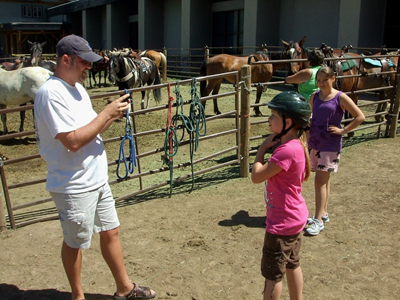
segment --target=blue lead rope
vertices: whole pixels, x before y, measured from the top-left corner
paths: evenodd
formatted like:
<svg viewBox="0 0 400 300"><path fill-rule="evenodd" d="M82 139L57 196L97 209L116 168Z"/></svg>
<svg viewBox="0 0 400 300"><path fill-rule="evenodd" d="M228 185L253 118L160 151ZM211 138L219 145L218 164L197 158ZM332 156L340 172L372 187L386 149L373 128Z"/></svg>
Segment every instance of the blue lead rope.
<svg viewBox="0 0 400 300"><path fill-rule="evenodd" d="M128 176L128 171L131 175L134 171L134 167L136 166L136 158L135 147L130 119L129 112L129 107L127 111L126 109L126 119L125 134L121 141L119 155L116 172L118 178L122 180L126 179ZM119 168L122 160L125 166L125 175L126 176L122 177L119 175ZM124 145L126 140L128 141L129 149L129 155L127 158L125 154L125 149ZM127 89L126 92L127 94Z"/></svg>

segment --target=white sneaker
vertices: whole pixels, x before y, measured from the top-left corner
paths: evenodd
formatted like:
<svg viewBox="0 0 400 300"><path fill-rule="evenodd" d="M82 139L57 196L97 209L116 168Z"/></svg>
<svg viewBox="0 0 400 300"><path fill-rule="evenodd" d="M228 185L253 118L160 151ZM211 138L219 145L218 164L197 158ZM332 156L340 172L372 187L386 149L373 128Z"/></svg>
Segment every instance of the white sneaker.
<svg viewBox="0 0 400 300"><path fill-rule="evenodd" d="M325 223L329 223L330 219L329 221L329 214L327 213L324 215L322 215L322 221ZM311 217L310 216L307 220L307 223L305 224L310 225L311 225L315 216Z"/></svg>
<svg viewBox="0 0 400 300"><path fill-rule="evenodd" d="M324 223L319 221L318 219L312 218L312 222L308 225L310 225L305 231L307 235L317 236L320 232L324 230Z"/></svg>
<svg viewBox="0 0 400 300"><path fill-rule="evenodd" d="M325 223L329 223L330 219L329 221L329 215L327 212L324 216L323 214L322 217L321 216L323 222Z"/></svg>

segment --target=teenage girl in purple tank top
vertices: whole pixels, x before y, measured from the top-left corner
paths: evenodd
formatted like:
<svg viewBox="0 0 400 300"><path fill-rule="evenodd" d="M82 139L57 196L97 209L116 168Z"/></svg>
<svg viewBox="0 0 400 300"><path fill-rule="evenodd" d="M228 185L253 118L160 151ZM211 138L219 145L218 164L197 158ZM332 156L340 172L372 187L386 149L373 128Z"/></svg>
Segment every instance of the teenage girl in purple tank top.
<svg viewBox="0 0 400 300"><path fill-rule="evenodd" d="M316 75L316 81L320 90L312 94L310 98L310 104L312 108L312 113L310 135L308 143L311 150L310 155L312 170L315 171L315 215L307 220L308 227L305 232L310 235L316 235L324 229L324 223L329 222L327 207L330 190L330 172L337 172L342 146L342 136L355 128L364 121L365 117L361 110L354 103L351 98L344 93L333 88L335 77L333 71L330 67L324 66L319 69ZM345 109L352 115L354 119L343 127L341 123Z"/></svg>

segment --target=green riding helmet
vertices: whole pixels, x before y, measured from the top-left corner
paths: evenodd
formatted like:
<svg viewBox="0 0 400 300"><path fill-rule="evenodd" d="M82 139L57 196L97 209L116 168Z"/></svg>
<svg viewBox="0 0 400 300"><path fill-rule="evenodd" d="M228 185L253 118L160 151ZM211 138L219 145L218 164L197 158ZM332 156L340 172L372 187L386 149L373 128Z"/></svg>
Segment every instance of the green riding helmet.
<svg viewBox="0 0 400 300"><path fill-rule="evenodd" d="M297 93L293 92L282 92L275 96L270 102L265 104L270 108L277 111L283 115L292 119L294 123L304 128L308 127L311 114L311 108L307 100L301 95Z"/></svg>

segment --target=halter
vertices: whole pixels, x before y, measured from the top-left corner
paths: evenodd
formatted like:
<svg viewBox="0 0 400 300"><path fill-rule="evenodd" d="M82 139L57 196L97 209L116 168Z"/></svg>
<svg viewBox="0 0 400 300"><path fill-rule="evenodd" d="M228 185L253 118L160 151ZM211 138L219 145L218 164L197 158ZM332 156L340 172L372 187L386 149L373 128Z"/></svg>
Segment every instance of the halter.
<svg viewBox="0 0 400 300"><path fill-rule="evenodd" d="M115 76L115 80L118 82L126 82L132 78L134 75L135 77L135 82L137 81L138 75L137 69L134 66L133 69L129 71L129 73L125 76L121 78L116 75ZM131 62L130 59L124 58L123 56L124 64L126 65L127 69L128 67L131 68L132 66L131 64L127 63L128 62L126 61Z"/></svg>
<svg viewBox="0 0 400 300"><path fill-rule="evenodd" d="M131 175L134 171L134 166L136 166L136 160L135 147L132 130L129 113L129 107L126 111L126 117L125 134L121 141L119 156L117 165L116 174L119 179L123 180L127 178L128 176L128 171ZM119 169L121 161L121 157L125 167L125 175L126 176L122 177L119 175ZM127 158L125 155L124 144L125 140L127 140L129 144L129 155ZM130 103L132 101L130 97L129 99ZM125 88L125 93L128 93L126 89Z"/></svg>

